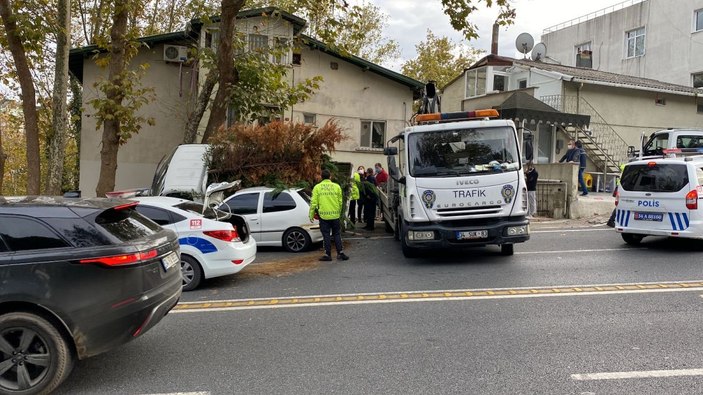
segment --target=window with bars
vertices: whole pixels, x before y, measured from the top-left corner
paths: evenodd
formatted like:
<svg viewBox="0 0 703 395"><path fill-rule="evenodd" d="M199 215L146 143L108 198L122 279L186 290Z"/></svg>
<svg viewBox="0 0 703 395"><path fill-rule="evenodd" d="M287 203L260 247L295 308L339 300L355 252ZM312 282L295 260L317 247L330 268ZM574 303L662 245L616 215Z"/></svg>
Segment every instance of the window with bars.
<svg viewBox="0 0 703 395"><path fill-rule="evenodd" d="M386 121L361 121L360 145L361 147L378 148L383 148L385 141Z"/></svg>
<svg viewBox="0 0 703 395"><path fill-rule="evenodd" d="M592 57L591 42L587 42L582 44L575 47L576 53L576 67L585 67L592 68Z"/></svg>
<svg viewBox="0 0 703 395"><path fill-rule="evenodd" d="M275 63L284 65L289 64L289 53L290 49L289 40L284 37L274 37L274 52L273 59Z"/></svg>
<svg viewBox="0 0 703 395"><path fill-rule="evenodd" d="M249 50L253 52L255 51L260 52L264 52L269 49L268 42L268 36L259 34L249 34L248 38Z"/></svg>
<svg viewBox="0 0 703 395"><path fill-rule="evenodd" d="M637 29L626 32L626 58L631 58L641 56L643 56L645 52L645 29L646 28L642 27Z"/></svg>

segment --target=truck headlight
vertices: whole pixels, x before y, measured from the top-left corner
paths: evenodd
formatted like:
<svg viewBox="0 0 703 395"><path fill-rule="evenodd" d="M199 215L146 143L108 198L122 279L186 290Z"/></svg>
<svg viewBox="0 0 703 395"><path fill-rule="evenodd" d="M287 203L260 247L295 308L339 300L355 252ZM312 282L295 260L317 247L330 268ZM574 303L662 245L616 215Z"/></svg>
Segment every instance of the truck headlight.
<svg viewBox="0 0 703 395"><path fill-rule="evenodd" d="M435 239L435 235L434 231L411 231L409 232L408 233L408 239L416 241L417 240L433 240Z"/></svg>
<svg viewBox="0 0 703 395"><path fill-rule="evenodd" d="M529 225L522 225L518 226L509 227L505 230L508 236L513 236L524 235L529 234Z"/></svg>

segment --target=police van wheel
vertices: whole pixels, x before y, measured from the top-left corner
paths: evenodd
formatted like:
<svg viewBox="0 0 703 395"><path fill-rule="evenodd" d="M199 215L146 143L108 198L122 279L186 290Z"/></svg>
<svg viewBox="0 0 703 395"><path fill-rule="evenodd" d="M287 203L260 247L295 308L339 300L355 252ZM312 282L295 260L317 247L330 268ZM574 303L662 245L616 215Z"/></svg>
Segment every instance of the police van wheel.
<svg viewBox="0 0 703 395"><path fill-rule="evenodd" d="M627 244L632 245L639 245L642 240L644 236L643 235L627 233L622 233L621 235L623 239Z"/></svg>
<svg viewBox="0 0 703 395"><path fill-rule="evenodd" d="M501 255L508 256L510 256L514 254L514 244L502 244L501 247Z"/></svg>

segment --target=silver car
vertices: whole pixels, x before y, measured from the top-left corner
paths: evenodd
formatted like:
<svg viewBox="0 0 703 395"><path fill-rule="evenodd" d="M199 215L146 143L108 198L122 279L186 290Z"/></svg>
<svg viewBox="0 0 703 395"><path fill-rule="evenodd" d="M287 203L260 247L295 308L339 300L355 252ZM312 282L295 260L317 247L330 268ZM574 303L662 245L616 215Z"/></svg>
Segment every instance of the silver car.
<svg viewBox="0 0 703 395"><path fill-rule="evenodd" d="M309 220L310 198L302 189L291 189L275 194L273 188L267 187L255 187L240 190L223 201L220 210L227 211L244 216L249 224L250 231L259 246L281 246L291 252L299 252L308 250L313 243L320 243L323 239L317 219L312 224Z"/></svg>

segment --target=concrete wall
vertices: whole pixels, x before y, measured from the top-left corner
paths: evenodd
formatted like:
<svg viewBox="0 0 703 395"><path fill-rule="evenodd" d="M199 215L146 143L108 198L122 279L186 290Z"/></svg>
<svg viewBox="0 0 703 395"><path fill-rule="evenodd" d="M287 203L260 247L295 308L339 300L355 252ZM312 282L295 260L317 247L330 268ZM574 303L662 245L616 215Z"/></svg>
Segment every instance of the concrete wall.
<svg viewBox="0 0 703 395"><path fill-rule="evenodd" d="M461 104L465 96L465 74L462 75L446 86L444 88L442 92L441 103L443 113L444 112L457 112L463 110Z"/></svg>
<svg viewBox="0 0 703 395"><path fill-rule="evenodd" d="M703 31L693 32L693 23L694 11L703 8L703 0L649 0L543 35L541 40L546 44L548 55L565 65L575 66L576 54L576 46L591 41L593 69L654 79L682 85L692 86L691 73L703 72L703 53L699 44L703 36ZM625 32L645 26L645 56L626 59Z"/></svg>
<svg viewBox="0 0 703 395"><path fill-rule="evenodd" d="M192 94L191 77L193 73L191 67L177 63L164 62L163 57L163 44L150 49L142 48L133 62L134 65L148 63L150 66L142 82L144 86L153 88L156 99L143 106L138 114L154 117L156 122L154 126L144 124L139 134L133 136L119 149L116 182L116 189L120 189L151 186L152 179L156 165L161 158L182 141L187 112L183 110L189 107ZM83 196L94 196L100 170L100 157L102 129L96 130L95 109L88 103L99 95L93 83L107 76L107 70L99 68L92 59L84 60L82 127L80 145L80 178L79 183Z"/></svg>

